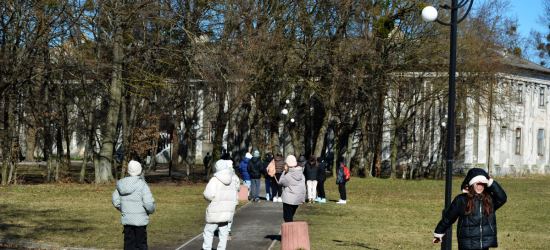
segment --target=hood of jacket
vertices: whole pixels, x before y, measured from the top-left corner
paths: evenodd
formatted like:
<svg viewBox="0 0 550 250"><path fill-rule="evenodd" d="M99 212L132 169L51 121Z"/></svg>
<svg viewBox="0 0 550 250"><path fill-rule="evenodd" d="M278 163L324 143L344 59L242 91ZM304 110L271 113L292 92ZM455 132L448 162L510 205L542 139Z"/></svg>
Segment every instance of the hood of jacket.
<svg viewBox="0 0 550 250"><path fill-rule="evenodd" d="M246 163L244 164L248 164L248 162L252 159L248 158L245 158L245 160L244 158L242 162Z"/></svg>
<svg viewBox="0 0 550 250"><path fill-rule="evenodd" d="M473 168L469 170L466 177L463 182L460 188L462 190L466 187L473 178L477 176L484 176L488 179L490 179L489 175L487 173L484 169L478 168Z"/></svg>
<svg viewBox="0 0 550 250"><path fill-rule="evenodd" d="M134 176L136 177L129 176L117 181L117 189L122 196L128 195L133 193L136 189L143 185L145 181L139 176Z"/></svg>
<svg viewBox="0 0 550 250"><path fill-rule="evenodd" d="M270 163L274 158L272 157L268 157L263 161L266 162Z"/></svg>
<svg viewBox="0 0 550 250"><path fill-rule="evenodd" d="M227 185L231 184L232 179L232 175L231 170L227 168L215 173L214 176L215 177L219 180L225 185L227 186Z"/></svg>
<svg viewBox="0 0 550 250"><path fill-rule="evenodd" d="M259 157L254 157L252 158L251 158L249 162L251 162L255 164L262 161L260 159Z"/></svg>
<svg viewBox="0 0 550 250"><path fill-rule="evenodd" d="M289 173L288 173L294 180L298 181L302 181L303 179L303 168L301 167L297 167L293 168L289 168Z"/></svg>
<svg viewBox="0 0 550 250"><path fill-rule="evenodd" d="M306 166L307 160L305 156L302 155L298 157L297 162L297 166L303 167L302 168Z"/></svg>

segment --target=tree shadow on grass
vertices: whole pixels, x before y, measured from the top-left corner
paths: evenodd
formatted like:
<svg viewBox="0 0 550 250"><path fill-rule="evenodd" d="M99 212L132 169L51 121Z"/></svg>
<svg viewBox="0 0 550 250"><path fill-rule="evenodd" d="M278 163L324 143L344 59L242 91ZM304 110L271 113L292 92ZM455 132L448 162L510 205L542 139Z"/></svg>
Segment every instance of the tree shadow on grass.
<svg viewBox="0 0 550 250"><path fill-rule="evenodd" d="M374 248L367 245L367 244L355 242L348 241L332 240L335 242L340 244L335 244L338 246L352 246L359 247L367 249L372 249L379 250L378 248Z"/></svg>
<svg viewBox="0 0 550 250"><path fill-rule="evenodd" d="M15 240L33 241L36 240L46 240L54 235L58 236L61 235L69 237L77 237L84 232L91 230L93 228L85 224L85 221L76 219L66 219L60 210L56 209L37 210L31 209L23 209L10 204L2 204L0 207L0 232L0 238Z"/></svg>

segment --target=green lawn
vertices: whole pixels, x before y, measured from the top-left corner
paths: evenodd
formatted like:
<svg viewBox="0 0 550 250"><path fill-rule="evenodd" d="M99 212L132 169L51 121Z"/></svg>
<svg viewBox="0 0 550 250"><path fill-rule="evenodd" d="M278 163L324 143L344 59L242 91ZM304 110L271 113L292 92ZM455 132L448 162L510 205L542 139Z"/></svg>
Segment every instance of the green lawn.
<svg viewBox="0 0 550 250"><path fill-rule="evenodd" d="M58 185L33 185L0 187L0 238L4 238L73 247L88 247L114 249L121 249L123 245L123 228L120 223L120 213L111 205L111 197L116 185ZM150 223L148 227L148 235L149 245L158 247L169 246L174 246L185 241L201 232L205 223L205 210L209 203L203 199L204 184L199 184L192 186L158 186L150 183L151 190L156 201L157 210L150 218Z"/></svg>
<svg viewBox="0 0 550 250"><path fill-rule="evenodd" d="M337 186L333 178L326 180L327 204L307 204L298 209L295 219L308 221L311 249L440 249L440 245L431 244L435 227L439 221L444 204L444 196L445 182L436 180L409 181L384 179L370 179L354 178L347 184L348 204L342 205L327 201L340 199ZM526 178L496 178L508 195L508 202L497 211L499 249L550 249L550 177L537 176ZM454 177L453 182L453 198L460 193L459 187L464 177ZM453 249L458 249L456 238L456 224L453 230Z"/></svg>

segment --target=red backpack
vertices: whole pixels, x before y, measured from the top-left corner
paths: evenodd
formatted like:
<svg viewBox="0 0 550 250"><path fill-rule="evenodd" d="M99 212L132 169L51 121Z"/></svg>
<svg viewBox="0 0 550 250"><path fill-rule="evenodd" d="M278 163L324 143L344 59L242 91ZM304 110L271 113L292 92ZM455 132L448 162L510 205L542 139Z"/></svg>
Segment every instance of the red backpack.
<svg viewBox="0 0 550 250"><path fill-rule="evenodd" d="M339 165L342 167L343 167L344 177L344 181L346 182L350 180L351 176L348 168L346 168L348 167L342 164Z"/></svg>

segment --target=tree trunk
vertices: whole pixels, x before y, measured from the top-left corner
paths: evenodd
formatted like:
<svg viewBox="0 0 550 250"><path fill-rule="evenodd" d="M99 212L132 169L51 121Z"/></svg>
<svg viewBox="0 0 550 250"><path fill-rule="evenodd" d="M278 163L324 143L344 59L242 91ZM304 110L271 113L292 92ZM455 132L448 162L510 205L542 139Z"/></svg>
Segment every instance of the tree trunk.
<svg viewBox="0 0 550 250"><path fill-rule="evenodd" d="M306 92L304 99L304 103L305 105L303 118L304 124L304 140L305 152L306 156L308 156L312 154L311 145L312 134L312 130L311 107L311 101L310 94ZM320 155L316 155L317 158Z"/></svg>
<svg viewBox="0 0 550 250"><path fill-rule="evenodd" d="M27 127L27 132L25 137L26 149L25 158L25 162L33 162L34 160L34 154L37 138L37 131L33 130L36 129L36 122L33 116L31 115L28 119L29 124ZM28 132L30 131L34 132L31 134Z"/></svg>
<svg viewBox="0 0 550 250"><path fill-rule="evenodd" d="M9 160L11 153L11 134L9 130L11 122L4 122L3 135L2 163L2 180L1 184L4 185L8 184L8 176L7 172L8 168ZM11 110L12 109L11 105L10 91L5 91L8 92L4 94L4 121L9 121L12 113Z"/></svg>
<svg viewBox="0 0 550 250"><path fill-rule="evenodd" d="M84 158L82 163L79 182L84 184L85 180L85 173L88 160L88 153L91 147L92 151L94 146L93 147L92 142L94 137L93 128L94 113L96 104L96 99L94 95L92 95L90 102L91 104L88 110L88 117L86 125L85 148L84 154ZM85 78L84 78L83 82L85 85L86 81Z"/></svg>
<svg viewBox="0 0 550 250"><path fill-rule="evenodd" d="M44 100L43 132L44 142L44 157L46 161L46 183L51 182L52 176L52 145L51 122L50 86L49 79L46 79L44 83L44 91L43 89L44 96L43 100Z"/></svg>
<svg viewBox="0 0 550 250"><path fill-rule="evenodd" d="M396 165L397 149L398 135L399 137L398 131L399 133L397 126L396 127L394 130L394 136L392 148L391 161L391 171L390 178L395 179L396 179Z"/></svg>
<svg viewBox="0 0 550 250"><path fill-rule="evenodd" d="M327 113L326 113L321 127L317 136L315 151L314 151L316 156L319 155L319 157L322 153L323 148L327 132L328 132L329 125L332 118L332 110L328 109Z"/></svg>

